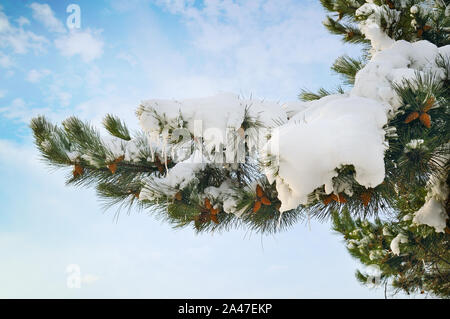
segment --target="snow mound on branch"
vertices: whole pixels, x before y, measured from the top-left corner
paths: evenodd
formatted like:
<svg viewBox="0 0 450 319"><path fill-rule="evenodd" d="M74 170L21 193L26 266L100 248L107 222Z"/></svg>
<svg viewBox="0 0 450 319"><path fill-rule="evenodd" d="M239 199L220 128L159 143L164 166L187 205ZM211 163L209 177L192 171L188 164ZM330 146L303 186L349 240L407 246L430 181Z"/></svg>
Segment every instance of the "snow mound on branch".
<svg viewBox="0 0 450 319"><path fill-rule="evenodd" d="M446 225L447 214L445 208L442 203L431 197L414 215L413 222L416 224L424 224L435 228L436 232L444 232Z"/></svg>
<svg viewBox="0 0 450 319"><path fill-rule="evenodd" d="M135 140L126 141L122 139L115 137L110 137L105 139L104 137L103 142L111 154L107 154L107 161L113 162L113 161L122 156L124 156L125 161L138 161L139 159L138 154L139 156L139 149L137 145Z"/></svg>
<svg viewBox="0 0 450 319"><path fill-rule="evenodd" d="M206 198L212 200L212 204L215 209L218 205L214 202L222 203L223 208L224 212L229 213L238 214L237 207L238 203L239 195L233 188L229 181L225 181L218 187L213 186L207 187L204 191Z"/></svg>
<svg viewBox="0 0 450 319"><path fill-rule="evenodd" d="M429 72L434 73L441 79L445 79L445 74L443 70L436 65L436 60L440 55L445 56L450 56L450 45L439 48L433 44L424 40L412 43L402 40L395 42L387 48L379 52L375 53L369 63L356 74L354 87L351 91L351 95L370 98L390 104L394 113L400 105L400 101L392 87L394 83L399 84L406 79L411 79L415 77L417 73L423 75Z"/></svg>
<svg viewBox="0 0 450 319"><path fill-rule="evenodd" d="M309 102L296 101L292 101L290 102L284 103L283 106L282 106L286 113L289 119L290 118L291 118L298 113L306 109L311 105L308 103L311 103L315 101Z"/></svg>
<svg viewBox="0 0 450 319"><path fill-rule="evenodd" d="M142 102L138 114L141 127L152 137L152 142L160 141L164 150L174 136L175 129L184 129L183 143L190 142L193 135L195 142L201 141L205 150L205 156L209 156L209 159L219 163L223 161L222 150L226 150L226 158L232 160L237 150L237 146L234 137L238 133L244 139L243 126L251 127L258 136L253 142L257 147L264 141L264 131L287 121L287 116L286 112L280 103L271 101L242 98L238 95L230 93L222 93L210 97L186 99L178 101L172 100L153 99ZM243 125L246 121L248 125Z"/></svg>
<svg viewBox="0 0 450 319"><path fill-rule="evenodd" d="M403 234L399 233L391 242L390 247L393 253L393 254L398 255L400 254L400 243L406 243L408 242L408 238Z"/></svg>
<svg viewBox="0 0 450 319"><path fill-rule="evenodd" d="M279 103L270 101L240 98L240 96L232 93L222 93L211 97L187 99L178 101L176 100L165 100L157 99L147 100L142 102L143 110L139 117L141 127L148 132L161 132L166 127L181 127L184 120L187 128L192 134L200 135L196 131L195 122L201 121L203 130L212 129L218 129L223 132L228 128L239 129L244 121L247 109L249 116L259 121L265 126L270 127L274 125L277 120L286 121L286 114ZM164 123L160 122L159 118L164 118Z"/></svg>
<svg viewBox="0 0 450 319"><path fill-rule="evenodd" d="M267 169L266 174L270 182L276 181L278 196L282 203L280 210L282 212L296 208L299 204L308 205L308 195L317 188L325 184L325 190L328 194L334 191L332 178L338 175L335 169L343 165L354 165L356 173L355 178L358 183L366 187L375 187L383 181L385 175L384 160L385 147L383 126L387 123L386 110L387 106L377 101L361 97L342 95L333 95L308 103L310 107L291 118L288 123L275 129L264 151L269 156L275 156L279 161L278 171Z"/></svg>
<svg viewBox="0 0 450 319"><path fill-rule="evenodd" d="M139 200L156 200L162 195L153 191L153 186L157 185L160 188L166 189L164 195L173 196L181 189L185 188L192 182L196 180L196 174L205 168L208 163L203 159L201 152L195 150L189 158L184 161L178 163L168 171L166 175L161 177L150 177L145 181L145 185L139 196Z"/></svg>
<svg viewBox="0 0 450 319"><path fill-rule="evenodd" d="M436 176L432 176L428 184L429 191L427 195L425 204L414 214L413 223L419 225L423 224L432 227L434 227L436 232L444 232L446 227L446 221L448 217L444 204L447 199L449 192L449 190L446 183L445 178L440 178Z"/></svg>
<svg viewBox="0 0 450 319"><path fill-rule="evenodd" d="M388 27L398 21L401 12L396 10L391 9L386 5L379 6L373 3L367 3L356 9L355 15L358 17L364 16L368 18L358 24L361 31L365 36L365 37L371 41L372 51L382 50L390 46L394 41L381 28L381 20L382 16L384 21Z"/></svg>

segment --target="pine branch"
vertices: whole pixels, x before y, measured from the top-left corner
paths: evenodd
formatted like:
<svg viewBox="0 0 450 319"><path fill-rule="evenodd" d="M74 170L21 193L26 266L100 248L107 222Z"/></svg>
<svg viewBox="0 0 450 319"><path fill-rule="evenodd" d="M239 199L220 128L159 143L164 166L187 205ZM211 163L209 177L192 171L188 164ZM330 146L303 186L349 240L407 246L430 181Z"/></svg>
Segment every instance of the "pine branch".
<svg viewBox="0 0 450 319"><path fill-rule="evenodd" d="M328 15L326 19L323 23L330 33L337 35L342 35L342 41L348 43L359 44L357 43L366 44L371 43L366 39L357 26L349 23L341 23L335 20Z"/></svg>
<svg viewBox="0 0 450 319"><path fill-rule="evenodd" d="M317 93L315 93L303 88L298 96L300 100L305 101L310 101L317 100L323 97L333 94L343 94L344 90L340 87L338 87L335 92L329 91L328 90L324 88L320 88Z"/></svg>
<svg viewBox="0 0 450 319"><path fill-rule="evenodd" d="M353 85L355 82L355 77L357 72L364 67L364 62L360 59L355 59L345 55L338 58L334 63L331 69L337 73L343 76L344 80L344 84L349 85Z"/></svg>
<svg viewBox="0 0 450 319"><path fill-rule="evenodd" d="M118 118L110 114L107 114L103 122L104 126L109 133L114 136L122 139L127 141L131 140L131 135L130 137L129 131L125 124Z"/></svg>

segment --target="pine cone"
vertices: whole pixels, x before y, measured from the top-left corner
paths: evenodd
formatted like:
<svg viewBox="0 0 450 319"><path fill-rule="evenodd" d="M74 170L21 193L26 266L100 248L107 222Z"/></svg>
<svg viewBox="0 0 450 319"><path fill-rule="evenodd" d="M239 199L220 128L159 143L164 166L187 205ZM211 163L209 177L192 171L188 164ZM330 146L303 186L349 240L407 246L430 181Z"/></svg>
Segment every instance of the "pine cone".
<svg viewBox="0 0 450 319"><path fill-rule="evenodd" d="M390 0L386 0L386 2L390 9L394 9L395 7L394 3Z"/></svg>
<svg viewBox="0 0 450 319"><path fill-rule="evenodd" d="M342 203L347 203L347 201L344 195L343 194L339 194L339 196L337 196L337 202Z"/></svg>
<svg viewBox="0 0 450 319"><path fill-rule="evenodd" d="M371 199L372 195L370 192L365 192L361 194L360 197L362 201L364 206L368 206L369 203Z"/></svg>
<svg viewBox="0 0 450 319"><path fill-rule="evenodd" d="M124 160L125 158L125 156L123 155L119 157L114 161L114 163L118 163Z"/></svg>
<svg viewBox="0 0 450 319"><path fill-rule="evenodd" d="M418 30L417 33L417 37L420 37L418 38L422 37L423 33L423 29L422 28Z"/></svg>
<svg viewBox="0 0 450 319"><path fill-rule="evenodd" d="M211 215L211 219L215 224L219 224L219 219L218 221L217 215Z"/></svg>
<svg viewBox="0 0 450 319"><path fill-rule="evenodd" d="M108 167L108 168L111 172L113 175L116 171L117 169L117 165L116 163L112 163L106 166Z"/></svg>
<svg viewBox="0 0 450 319"><path fill-rule="evenodd" d="M270 205L271 205L271 201L266 197L265 196L261 198L261 203L267 206Z"/></svg>
<svg viewBox="0 0 450 319"><path fill-rule="evenodd" d="M419 121L420 119L420 121L425 127L430 128L431 126L431 117L430 115L426 113L422 113L420 116Z"/></svg>
<svg viewBox="0 0 450 319"><path fill-rule="evenodd" d="M84 170L82 166L78 164L75 164L74 166L73 173L73 177L75 178L82 175Z"/></svg>
<svg viewBox="0 0 450 319"><path fill-rule="evenodd" d="M418 118L419 118L419 113L417 112L413 112L409 114L406 118L404 122L405 123L407 124L413 121Z"/></svg>
<svg viewBox="0 0 450 319"><path fill-rule="evenodd" d="M256 201L253 208L253 212L255 213L259 211L261 207L261 201Z"/></svg>
<svg viewBox="0 0 450 319"><path fill-rule="evenodd" d="M211 216L210 213L206 212L201 212L199 218L199 222L204 223L205 223L211 220Z"/></svg>
<svg viewBox="0 0 450 319"><path fill-rule="evenodd" d="M324 204L325 205L326 205L330 204L333 200L334 199L330 196L328 196L322 200Z"/></svg>
<svg viewBox="0 0 450 319"><path fill-rule="evenodd" d="M206 198L204 203L205 209L206 207L209 211L212 207L212 206L208 198Z"/></svg>
<svg viewBox="0 0 450 319"><path fill-rule="evenodd" d="M353 31L349 31L346 36L346 39L349 40L353 38L354 34L354 32Z"/></svg>
<svg viewBox="0 0 450 319"><path fill-rule="evenodd" d="M435 102L435 98L432 96L429 98L428 98L423 109L423 112L427 112L431 109Z"/></svg>
<svg viewBox="0 0 450 319"><path fill-rule="evenodd" d="M262 187L258 184L256 187L256 191L257 197L261 198L262 196L263 198L264 193Z"/></svg>

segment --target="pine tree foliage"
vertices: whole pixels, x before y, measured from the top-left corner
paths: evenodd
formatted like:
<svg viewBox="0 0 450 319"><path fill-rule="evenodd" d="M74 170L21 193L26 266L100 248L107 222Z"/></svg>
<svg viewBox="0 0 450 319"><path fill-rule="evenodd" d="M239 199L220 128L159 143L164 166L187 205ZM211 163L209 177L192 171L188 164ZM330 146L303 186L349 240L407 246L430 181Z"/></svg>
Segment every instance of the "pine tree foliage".
<svg viewBox="0 0 450 319"><path fill-rule="evenodd" d="M121 120L114 116L110 114L107 114L104 120L104 126L109 133L114 136L127 141L131 140L130 134L127 127L126 126Z"/></svg>
<svg viewBox="0 0 450 319"><path fill-rule="evenodd" d="M355 77L357 72L365 65L362 59L355 59L348 56L341 56L333 63L332 70L343 76L344 84L349 85L353 85L355 81Z"/></svg>
<svg viewBox="0 0 450 319"><path fill-rule="evenodd" d="M176 134L179 130L188 128L190 123L180 113L175 124L162 112L152 111L151 117L160 125L157 139L167 141L164 145L156 144L146 131L132 134L121 120L112 115L106 115L103 124L110 136L104 137L91 125L75 117L68 118L58 127L42 116L34 118L31 123L36 145L46 163L56 168L72 168L65 183L77 186L94 186L105 206L134 207L145 210L176 227L191 227L199 232L219 232L241 227L264 235L283 230L306 218L331 219L335 231L343 235L350 254L364 265L376 265L380 271L380 280L394 292L427 293L441 297L450 297L449 276L449 217L446 226L438 232L436 226L417 222L417 213L427 205L438 203L444 207L444 213L450 215L448 190L450 186L449 172L450 158L450 84L450 56L441 55L434 61L440 70L423 72L393 84L400 105L384 127L387 148L384 155L385 177L382 183L372 188L363 187L355 180L356 170L353 164L335 168L334 184L350 186L352 193L328 193L323 185L314 190L309 196L308 204L280 213L281 202L275 182L270 184L263 170L273 170L277 173L273 158L253 156L251 143L255 133L263 124L246 109L245 118L240 129L247 135L240 144L245 150L245 162L235 160L231 163L205 163L194 172L195 177L189 183L173 186L162 182L179 162L175 155L182 149L223 156L219 150L205 148L203 139L190 134L188 142ZM412 42L425 40L439 47L450 44L449 0L422 1L418 0L372 0L378 9L375 16L382 31L391 39ZM319 100L331 94L346 95L345 89L355 84L358 74L376 53L371 42L361 30L360 24L374 17L374 13L360 9L366 4L366 0L320 0L328 15L323 25L332 33L340 36L344 42L359 45L363 52L360 58L346 56L338 57L331 69L342 76L343 86L333 91L321 88L316 93L303 89L298 97L304 101ZM227 184L227 196L215 196L210 189L218 189ZM371 284L367 273L357 272L356 276L361 282ZM231 200L237 213L225 212ZM136 112L139 117L147 110L142 105ZM283 125L283 120L273 119L273 126ZM439 198L431 197L436 195L436 189L440 189Z"/></svg>
<svg viewBox="0 0 450 319"><path fill-rule="evenodd" d="M138 207L148 209L160 219L164 220L176 227L194 226L197 231L214 231L225 230L235 227L246 227L257 232L272 233L292 225L303 215L299 213L300 209L281 215L278 210L279 204L274 186L269 184L257 164L245 163L226 168L221 165L209 165L199 173L197 181L182 189L177 190L174 196L167 196L167 190L162 185L145 183L147 177L162 176L174 165L169 158L164 164L164 155L157 151L152 152L148 139L144 133L132 138L125 124L112 115L107 115L103 122L106 129L112 136L127 142L132 140L139 148L138 160L131 161L122 155L117 156L117 144L113 147L90 125L74 117L69 118L62 123L62 127L57 127L41 116L33 119L31 125L35 138L35 143L45 160L55 167L73 167L72 171L65 184L79 186L95 185L99 196L107 207L118 205L131 208L134 204ZM206 204L203 193L208 186L219 186L225 181L229 181L240 195L238 207L243 212L240 218L222 211L211 209L215 203ZM264 196L267 200L257 214L253 214L254 206L258 198L256 192L255 183L264 187ZM157 195L155 201L139 200L139 194L145 188ZM249 119L246 125L250 127L259 125Z"/></svg>
<svg viewBox="0 0 450 319"><path fill-rule="evenodd" d="M372 267L376 266L379 273L370 275L360 271L355 272L357 279L364 285L373 286L377 280L376 284L389 286L392 294L402 291L408 294L429 294L440 297L448 297L450 293L450 248L448 238L448 234L436 232L423 225L419 226L413 224L409 218L395 219L391 221L383 221L379 219L372 221L352 218L348 211L344 210L342 213L333 212L333 229L344 236L347 246L348 252L366 266ZM391 244L400 233L406 240L400 243L401 254L397 255L391 253Z"/></svg>
<svg viewBox="0 0 450 319"><path fill-rule="evenodd" d="M390 208L384 214L379 215L371 221L364 216L355 218L350 207L332 211L333 229L344 236L349 253L364 265L378 267L378 279L393 293L400 292L426 294L448 298L450 294L449 218L445 232L439 232L427 225L419 225L413 221L415 214L424 205L429 188L435 186L437 178L448 187L449 183L449 93L449 58L440 56L436 62L446 74L445 81L436 80L436 74L429 73L424 76L418 74L413 78L394 85L396 92L401 99L401 106L386 128L389 147L385 154L386 179L371 195L359 194L365 201L371 203L375 194L379 193L385 201L382 205ZM388 36L396 40L416 41L426 40L440 47L449 44L449 28L450 24L448 11L449 1L373 1L376 5L384 6L385 14L380 17L381 25ZM353 30L345 27L345 23L355 23L365 17L357 16L356 12L365 1L321 0L322 4L331 14L324 23L332 33L341 35L344 41L349 42L348 35ZM365 63L366 55L362 59L354 60L344 56L338 59L331 69L343 75L345 84L353 84L355 72ZM373 276L357 270L356 277L362 284L373 286ZM444 204L446 213L450 216L448 195ZM398 19L392 19L393 9L400 12ZM398 254L392 251L398 245Z"/></svg>
<svg viewBox="0 0 450 319"><path fill-rule="evenodd" d="M334 94L338 93L343 95L344 91L342 87L338 87L334 92L330 91L324 88L320 88L316 93L310 91L304 88L299 95L299 99L303 101L310 101L317 100L323 97L333 94Z"/></svg>

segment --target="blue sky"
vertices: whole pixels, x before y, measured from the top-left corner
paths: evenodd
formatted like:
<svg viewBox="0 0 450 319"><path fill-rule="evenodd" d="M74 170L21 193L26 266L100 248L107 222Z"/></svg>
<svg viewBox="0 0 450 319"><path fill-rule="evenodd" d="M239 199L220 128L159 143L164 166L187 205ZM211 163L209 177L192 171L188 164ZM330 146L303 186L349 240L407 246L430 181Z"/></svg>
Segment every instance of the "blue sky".
<svg viewBox="0 0 450 319"><path fill-rule="evenodd" d="M328 34L321 24L325 14L316 0L238 1L129 0L125 1L2 1L0 14L0 297L85 298L97 297L146 298L383 298L383 291L361 287L354 278L354 271L359 266L347 253L339 237L331 233L328 223L299 224L289 231L272 236L262 236L241 231L210 235L196 235L189 229L176 231L143 212L122 213L118 221L114 221L114 210L104 212L92 189L69 188L64 186L63 171L52 171L40 161L32 141L28 124L33 115L42 114L57 122L73 114L97 125L106 113L114 113L125 119L131 128L138 129L134 111L142 99L195 97L228 91L283 101L294 100L302 87L315 89L321 86L333 88L340 80L328 70L335 58L344 53L358 55L358 49L345 46L335 37ZM66 6L77 3L81 10L81 28L68 30ZM68 288L66 267L76 264L83 278L81 288Z"/></svg>

